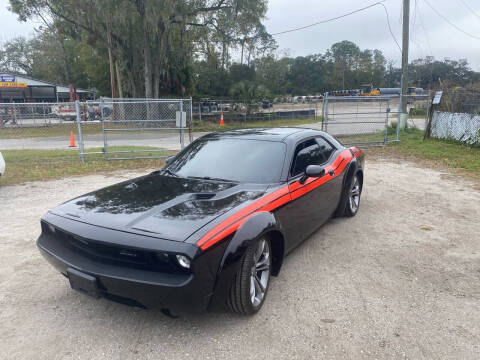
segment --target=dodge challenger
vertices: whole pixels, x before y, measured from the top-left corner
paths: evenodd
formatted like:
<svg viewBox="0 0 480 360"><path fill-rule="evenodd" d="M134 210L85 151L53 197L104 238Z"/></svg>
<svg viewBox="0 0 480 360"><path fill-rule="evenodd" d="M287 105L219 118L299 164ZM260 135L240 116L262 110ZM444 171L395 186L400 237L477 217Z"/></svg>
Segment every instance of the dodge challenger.
<svg viewBox="0 0 480 360"><path fill-rule="evenodd" d="M45 214L41 220L41 234L37 241L41 253L67 279L72 289L91 295L138 307L159 309L168 315L184 312L199 312L229 307L232 311L247 315L256 313L265 301L271 277L279 274L284 257L333 216L354 217L359 208L364 176L364 154L356 147L347 148L327 133L315 130L298 128L274 128L270 129L247 129L208 134L196 140L175 156L167 159L165 167L152 173L89 193L62 204Z"/></svg>

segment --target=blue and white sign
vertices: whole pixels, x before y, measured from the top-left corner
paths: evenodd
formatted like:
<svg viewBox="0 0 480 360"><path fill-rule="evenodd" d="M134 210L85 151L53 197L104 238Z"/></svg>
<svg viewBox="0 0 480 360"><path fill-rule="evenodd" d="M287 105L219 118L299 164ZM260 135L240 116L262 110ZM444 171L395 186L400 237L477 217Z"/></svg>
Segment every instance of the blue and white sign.
<svg viewBox="0 0 480 360"><path fill-rule="evenodd" d="M442 94L443 96L443 91L437 91L435 94L435 96L433 100L432 104L439 104L441 100Z"/></svg>
<svg viewBox="0 0 480 360"><path fill-rule="evenodd" d="M15 76L11 75L3 75L0 77L0 81L3 82L15 82Z"/></svg>

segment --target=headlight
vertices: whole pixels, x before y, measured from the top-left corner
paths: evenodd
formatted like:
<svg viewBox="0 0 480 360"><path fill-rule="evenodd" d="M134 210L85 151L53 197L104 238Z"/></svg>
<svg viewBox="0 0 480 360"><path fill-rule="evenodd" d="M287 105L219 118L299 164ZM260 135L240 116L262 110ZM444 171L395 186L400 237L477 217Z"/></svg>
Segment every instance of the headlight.
<svg viewBox="0 0 480 360"><path fill-rule="evenodd" d="M177 254L176 257L178 263L181 267L186 269L190 269L191 263L190 259L186 256L185 255L181 255Z"/></svg>
<svg viewBox="0 0 480 360"><path fill-rule="evenodd" d="M47 222L47 227L49 231L53 234L55 234L56 230L54 226L48 223Z"/></svg>

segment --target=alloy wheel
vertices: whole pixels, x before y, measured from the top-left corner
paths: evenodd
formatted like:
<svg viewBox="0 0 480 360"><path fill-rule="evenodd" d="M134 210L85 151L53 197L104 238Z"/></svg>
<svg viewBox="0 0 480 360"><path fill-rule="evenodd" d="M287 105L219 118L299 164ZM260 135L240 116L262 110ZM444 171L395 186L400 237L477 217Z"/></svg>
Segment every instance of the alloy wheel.
<svg viewBox="0 0 480 360"><path fill-rule="evenodd" d="M349 205L352 212L352 213L356 213L358 209L360 200L360 184L357 176L355 175L352 181L352 185L349 196Z"/></svg>
<svg viewBox="0 0 480 360"><path fill-rule="evenodd" d="M262 238L259 242L253 254L254 260L254 264L251 270L250 283L250 298L253 306L256 307L260 306L264 299L267 289L270 276L270 247L269 242Z"/></svg>

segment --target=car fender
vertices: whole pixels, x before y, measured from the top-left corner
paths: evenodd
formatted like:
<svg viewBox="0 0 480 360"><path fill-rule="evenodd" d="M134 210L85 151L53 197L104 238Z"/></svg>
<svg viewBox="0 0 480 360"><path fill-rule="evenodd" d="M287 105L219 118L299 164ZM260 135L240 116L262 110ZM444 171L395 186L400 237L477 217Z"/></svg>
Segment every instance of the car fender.
<svg viewBox="0 0 480 360"><path fill-rule="evenodd" d="M350 188L352 179L353 179L353 175L359 171L363 171L362 168L363 153L361 159L355 155L355 154L351 149L353 157L347 166L345 171L345 175L343 179L342 188L342 192L340 200L336 211L335 212L335 216L342 216L346 207L348 198L348 189Z"/></svg>
<svg viewBox="0 0 480 360"><path fill-rule="evenodd" d="M266 233L273 231L278 231L283 234L280 224L275 215L269 212L258 212L251 216L235 233L229 242L225 250L217 272L217 276L213 294L210 305L211 309L219 308L223 307L229 294L234 278L240 266L240 262L246 250L254 241Z"/></svg>

